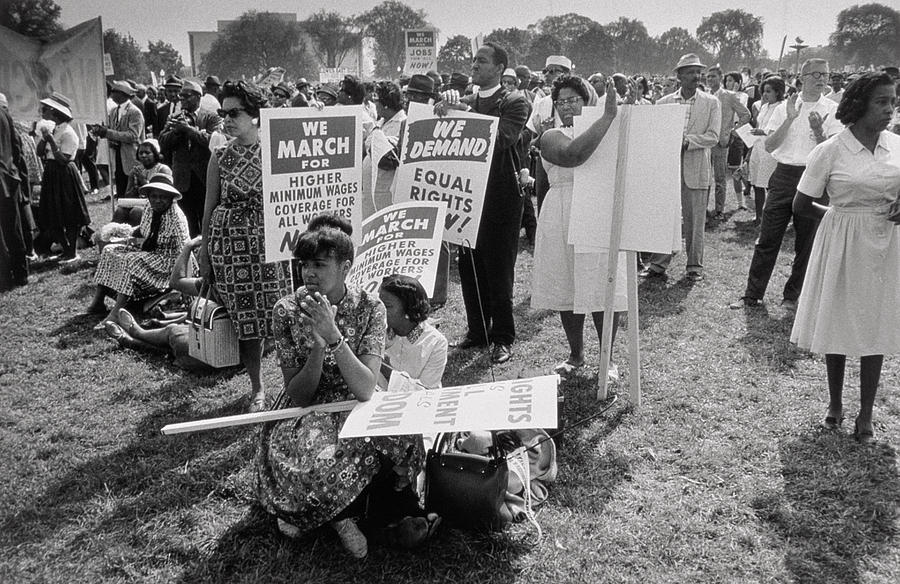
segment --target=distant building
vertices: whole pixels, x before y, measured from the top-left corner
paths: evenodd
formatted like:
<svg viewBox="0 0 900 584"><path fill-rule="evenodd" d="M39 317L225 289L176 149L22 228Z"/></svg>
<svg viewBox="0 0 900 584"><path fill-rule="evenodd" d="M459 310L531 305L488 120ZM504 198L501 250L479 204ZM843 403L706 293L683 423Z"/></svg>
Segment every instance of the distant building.
<svg viewBox="0 0 900 584"><path fill-rule="evenodd" d="M188 31L192 76L196 77L200 75L200 66L204 57L209 51L213 43L233 20L218 20L216 31ZM374 47L372 39L363 38L358 47L349 51L338 67L348 69L363 78L370 78L374 72ZM312 62L319 63L312 48L313 44L312 37L304 29L301 33L301 39L304 44L306 52ZM298 22L297 15L293 13L271 13L276 17L288 22ZM311 81L317 79L318 71L311 71L305 76ZM281 63L271 63L270 66L285 66Z"/></svg>

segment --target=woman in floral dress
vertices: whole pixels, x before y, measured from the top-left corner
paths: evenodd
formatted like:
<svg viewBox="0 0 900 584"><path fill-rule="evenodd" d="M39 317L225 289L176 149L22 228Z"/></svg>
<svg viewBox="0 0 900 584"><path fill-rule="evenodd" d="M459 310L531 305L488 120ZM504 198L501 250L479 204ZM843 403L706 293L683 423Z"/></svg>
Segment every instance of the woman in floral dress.
<svg viewBox="0 0 900 584"><path fill-rule="evenodd" d="M202 228L205 246L201 246L199 257L201 275L214 286L225 306L238 336L241 361L247 370L251 381L250 411L259 411L265 408L265 393L260 374L263 339L272 337L272 308L279 299L291 292L288 262L265 263L265 251L261 164L258 125L259 109L266 106L266 99L258 87L242 81L235 83L228 81L223 87L221 116L224 120L224 130L233 139L216 149L210 161L207 174L207 191Z"/></svg>

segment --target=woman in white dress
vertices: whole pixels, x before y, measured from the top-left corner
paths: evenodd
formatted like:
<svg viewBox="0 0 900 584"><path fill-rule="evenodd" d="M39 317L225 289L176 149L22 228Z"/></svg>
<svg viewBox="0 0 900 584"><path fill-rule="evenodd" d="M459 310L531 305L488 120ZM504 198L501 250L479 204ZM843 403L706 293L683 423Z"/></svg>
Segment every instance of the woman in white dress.
<svg viewBox="0 0 900 584"><path fill-rule="evenodd" d="M793 204L795 213L822 219L813 247L790 340L802 348L824 354L830 394L829 404L823 426L835 430L843 419L842 394L847 355L860 357L860 410L855 421L854 436L863 444L874 440L872 413L884 355L900 353L900 231L895 224L900 219L889 214L891 205L900 195L900 137L886 131L897 98L893 81L885 73L867 73L852 83L846 90L835 116L848 127L820 145L811 152ZM815 202L828 190L831 207Z"/></svg>
<svg viewBox="0 0 900 584"><path fill-rule="evenodd" d="M756 219L757 224L761 221L769 179L777 164L775 158L766 151L763 144L759 143L756 147L752 148L749 159L749 180L754 192ZM762 82L761 97L759 110L755 117L756 121L756 126L752 133L757 136L766 136L765 129L771 116L775 109L785 97L785 81L779 77L773 75Z"/></svg>
<svg viewBox="0 0 900 584"><path fill-rule="evenodd" d="M568 358L554 368L557 373L567 375L585 364L583 334L585 315L591 313L598 335L602 334L605 284L607 269L607 256L606 252L580 253L567 241L573 191L574 168L586 162L603 139L617 113L616 92L612 79L607 84L604 114L584 132L576 137L572 125L574 116L580 115L584 105L597 105L597 93L588 82L576 76L563 75L553 83L552 97L564 127L546 131L541 138L541 154L551 187L544 201L539 218L535 244L531 306L535 309L551 309L559 312L570 350ZM624 261L619 261L621 272L617 280L622 286L616 290L616 311L626 310ZM629 80L629 95L636 95L635 83ZM613 334L617 323L614 319Z"/></svg>

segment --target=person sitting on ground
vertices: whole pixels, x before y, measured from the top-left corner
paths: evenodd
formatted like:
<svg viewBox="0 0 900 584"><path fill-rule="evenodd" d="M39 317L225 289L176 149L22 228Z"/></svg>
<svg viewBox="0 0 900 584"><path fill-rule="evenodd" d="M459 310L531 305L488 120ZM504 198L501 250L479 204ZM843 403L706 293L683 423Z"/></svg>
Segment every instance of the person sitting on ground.
<svg viewBox="0 0 900 584"><path fill-rule="evenodd" d="M137 160L140 164L134 166L131 171L125 192L121 197L130 199L143 198L139 188L148 183L151 177L157 174L164 174L172 176L172 171L168 166L162 163L162 156L158 140L150 138L143 141L138 147L136 154ZM127 223L133 226L138 226L143 215L145 205L127 206L118 204L113 214L112 223Z"/></svg>
<svg viewBox="0 0 900 584"><path fill-rule="evenodd" d="M117 322L105 322L106 333L122 347L137 350L160 352L167 352L174 356L176 365L185 369L208 369L207 365L189 355L189 328L185 321L187 313L176 321L165 325L161 328L149 329L142 327L127 309L121 308L117 316ZM193 253L202 243L202 237L198 236L186 244L182 249L169 280L169 287L189 297L195 297L200 294L203 279L192 275L194 267Z"/></svg>
<svg viewBox="0 0 900 584"><path fill-rule="evenodd" d="M116 322L119 309L124 308L128 302L145 298L161 293L168 287L170 273L182 247L189 240L187 219L179 207L173 203L182 197L174 186L171 177L164 174L152 176L149 183L140 188L146 195L150 204L145 208L139 227L135 229L124 245L109 245L102 250L94 280L98 287L93 300L88 309L90 313L106 313L105 297L115 295L115 306L95 328L99 330L105 327L106 322Z"/></svg>
<svg viewBox="0 0 900 584"><path fill-rule="evenodd" d="M426 320L430 311L427 293L419 281L407 275L395 274L385 277L379 289L379 297L385 307L388 328L378 385L387 388L392 372L397 372L411 379L422 389L437 389L441 387L441 382L447 361L448 342L444 335Z"/></svg>
<svg viewBox="0 0 900 584"><path fill-rule="evenodd" d="M366 558L369 541L353 519L365 512L369 527L377 528L405 516L423 515L413 488L423 462L424 450L420 436L408 436L338 439L338 433L347 416L346 412L313 412L300 419L291 418L263 425L256 460L257 491L260 504L277 519L281 532L293 537L327 524L336 530L345 548L356 558ZM275 304L273 319L276 350L285 385L276 407L303 407L355 399L365 402L371 398L381 364L386 324L384 306L378 298L362 290L351 288L345 284L355 254L350 236L337 229L325 228L302 233L293 253L302 263L304 285Z"/></svg>

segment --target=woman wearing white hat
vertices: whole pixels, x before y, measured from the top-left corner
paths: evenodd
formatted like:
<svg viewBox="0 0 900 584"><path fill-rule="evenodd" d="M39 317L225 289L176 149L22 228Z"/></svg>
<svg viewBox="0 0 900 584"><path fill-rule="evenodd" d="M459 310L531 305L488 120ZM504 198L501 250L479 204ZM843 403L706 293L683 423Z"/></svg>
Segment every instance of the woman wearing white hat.
<svg viewBox="0 0 900 584"><path fill-rule="evenodd" d="M156 295L168 288L170 275L181 249L190 238L187 219L179 206L173 203L181 198L180 192L174 187L171 175L157 174L146 184L140 188L141 194L145 195L149 203L144 210L140 225L126 241L124 245L109 245L103 249L94 279L98 287L93 301L87 310L91 313L106 313L105 296L115 296L115 306L95 328L102 329L107 322L117 322L120 309L125 307L128 302Z"/></svg>
<svg viewBox="0 0 900 584"><path fill-rule="evenodd" d="M77 150L79 139L69 122L73 119L68 98L58 93L53 93L50 97L40 100L42 119L55 122L55 127L52 131L45 127L41 131L41 136L37 149L44 162L41 197L37 218L43 246L47 252L52 243L57 243L63 248L62 261L69 262L77 260L76 245L79 232L82 227L90 224L90 218L84 197L83 182L73 160Z"/></svg>

